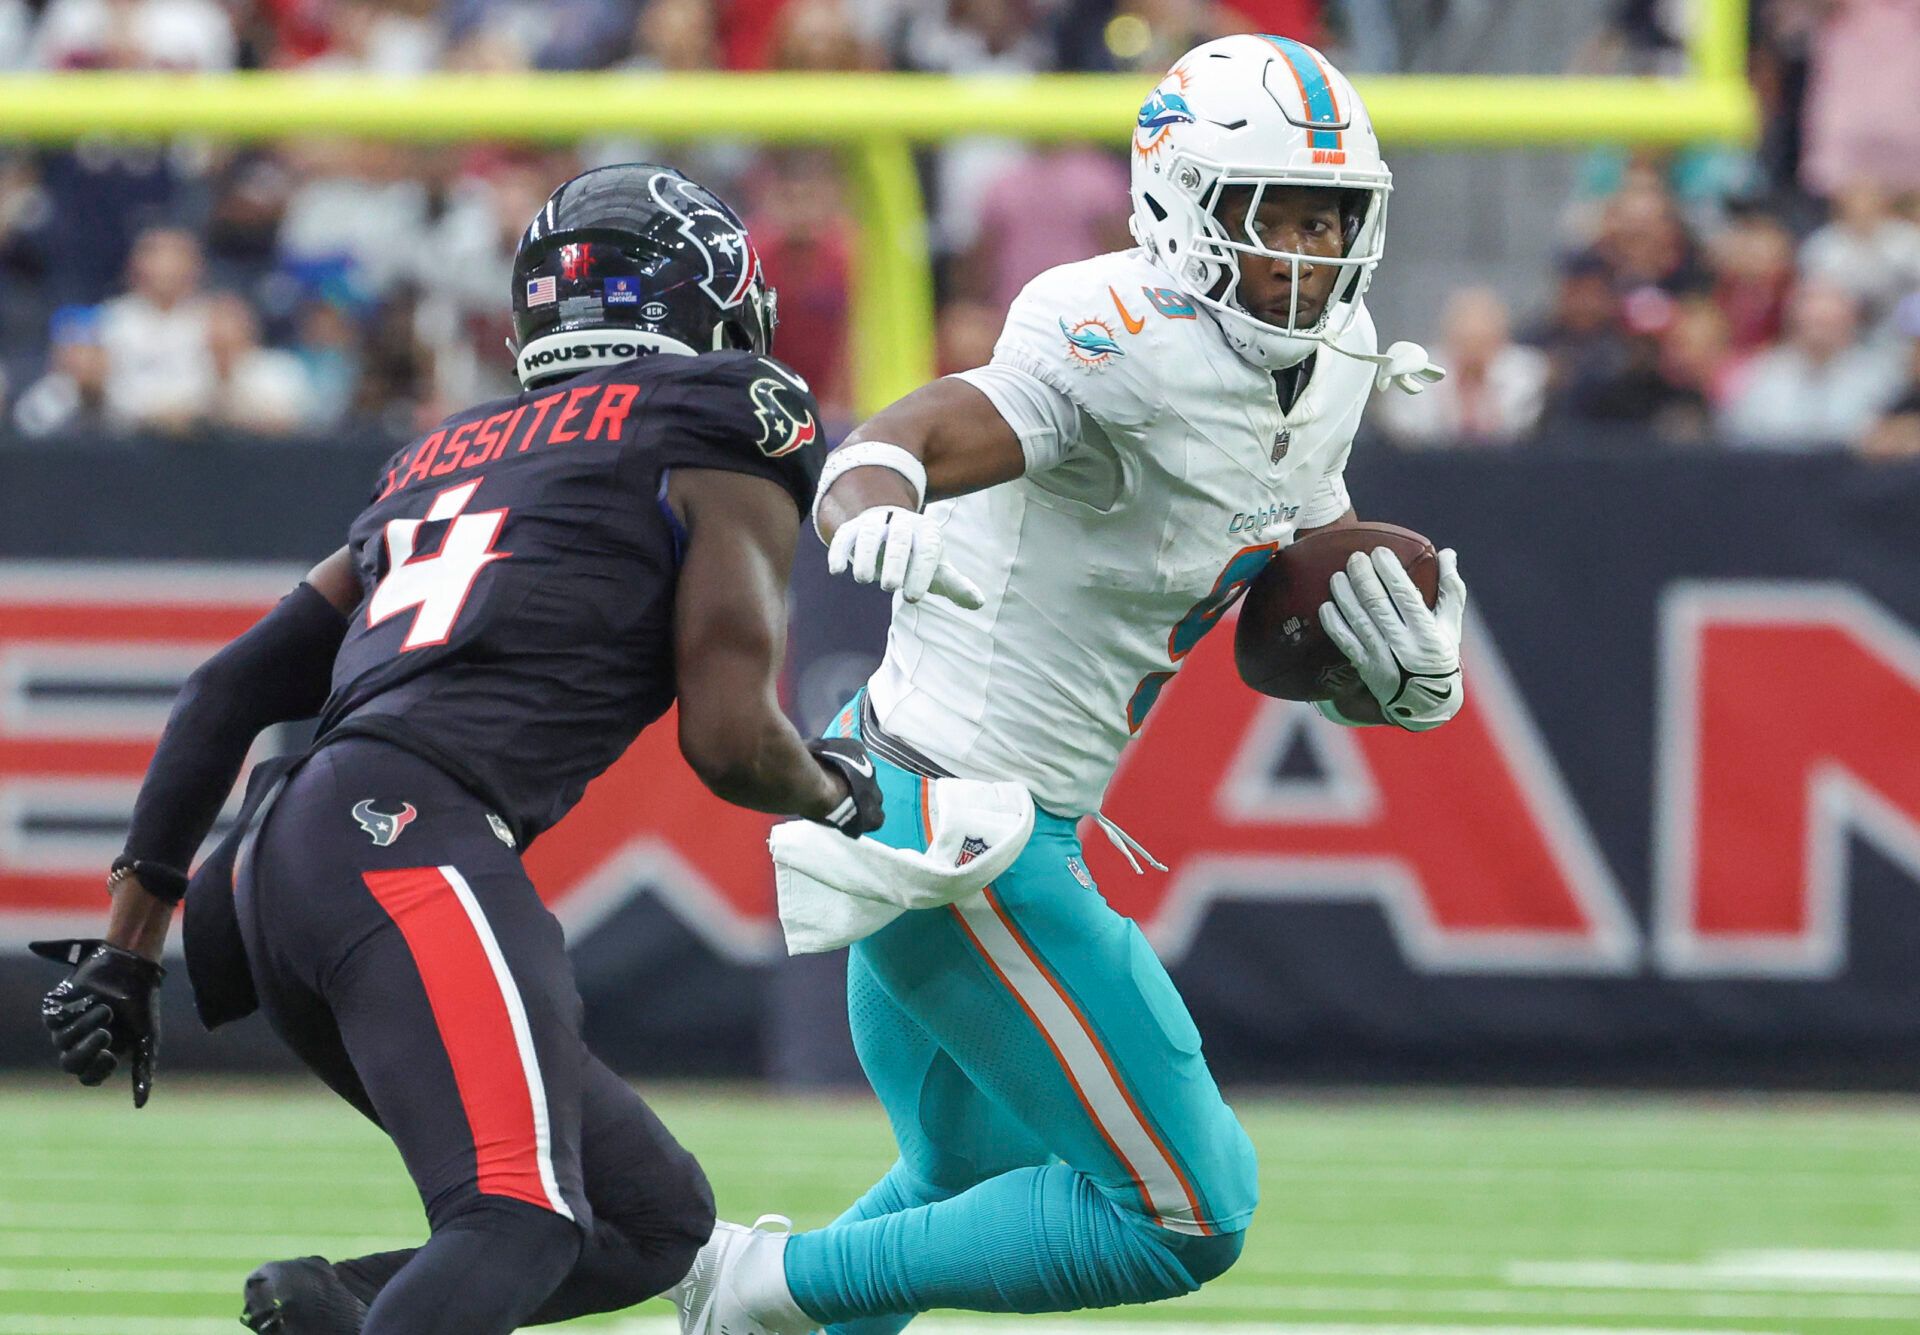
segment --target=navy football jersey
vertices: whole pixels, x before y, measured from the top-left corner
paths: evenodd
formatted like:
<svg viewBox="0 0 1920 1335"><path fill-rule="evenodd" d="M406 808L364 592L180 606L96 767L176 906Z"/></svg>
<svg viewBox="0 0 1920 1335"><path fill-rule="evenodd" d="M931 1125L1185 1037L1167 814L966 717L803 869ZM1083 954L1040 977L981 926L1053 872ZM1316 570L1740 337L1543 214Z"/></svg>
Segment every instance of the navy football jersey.
<svg viewBox="0 0 1920 1335"><path fill-rule="evenodd" d="M593 371L456 415L391 458L348 540L364 594L335 662L330 696L319 723L321 736L381 736L436 763L495 807L523 844L554 824L675 696L673 613L682 532L665 499L667 476L676 467L715 468L763 476L785 488L805 515L824 455L816 405L801 380L772 360L729 350L696 356L656 355Z"/></svg>

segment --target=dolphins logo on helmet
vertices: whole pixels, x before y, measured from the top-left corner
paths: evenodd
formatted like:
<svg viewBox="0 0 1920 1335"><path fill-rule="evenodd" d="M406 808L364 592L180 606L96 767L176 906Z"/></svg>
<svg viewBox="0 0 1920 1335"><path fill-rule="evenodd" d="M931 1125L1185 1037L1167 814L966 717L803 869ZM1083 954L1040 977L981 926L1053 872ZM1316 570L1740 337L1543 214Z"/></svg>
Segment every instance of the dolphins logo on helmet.
<svg viewBox="0 0 1920 1335"><path fill-rule="evenodd" d="M1195 118L1184 97L1178 92L1157 90L1151 94L1140 110L1137 123L1139 129L1157 129L1164 126L1180 123L1191 123Z"/></svg>
<svg viewBox="0 0 1920 1335"><path fill-rule="evenodd" d="M1182 66L1176 65L1158 87L1151 92L1139 111L1133 142L1135 154L1149 158L1166 142L1170 126L1194 123L1195 116L1184 95L1188 76Z"/></svg>

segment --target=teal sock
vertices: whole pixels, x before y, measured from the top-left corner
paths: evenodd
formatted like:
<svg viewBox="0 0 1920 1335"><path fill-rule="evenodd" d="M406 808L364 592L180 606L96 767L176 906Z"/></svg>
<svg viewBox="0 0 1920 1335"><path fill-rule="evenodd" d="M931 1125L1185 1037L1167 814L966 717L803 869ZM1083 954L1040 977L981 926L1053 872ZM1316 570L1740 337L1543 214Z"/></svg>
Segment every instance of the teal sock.
<svg viewBox="0 0 1920 1335"><path fill-rule="evenodd" d="M835 1226L875 1219L943 1199L949 1194L937 1191L911 1174L902 1162L897 1161L888 1173L835 1222ZM898 1335L913 1320L913 1313L871 1317L835 1323L827 1328L826 1335Z"/></svg>
<svg viewBox="0 0 1920 1335"><path fill-rule="evenodd" d="M1012 1170L944 1201L794 1235L785 1249L785 1271L793 1297L806 1312L827 1326L943 1308L1020 1313L1056 1312L1150 1301L1188 1293L1232 1263L1239 1250L1241 1234L1189 1239L1161 1230L1111 1202L1086 1176L1062 1165Z"/></svg>

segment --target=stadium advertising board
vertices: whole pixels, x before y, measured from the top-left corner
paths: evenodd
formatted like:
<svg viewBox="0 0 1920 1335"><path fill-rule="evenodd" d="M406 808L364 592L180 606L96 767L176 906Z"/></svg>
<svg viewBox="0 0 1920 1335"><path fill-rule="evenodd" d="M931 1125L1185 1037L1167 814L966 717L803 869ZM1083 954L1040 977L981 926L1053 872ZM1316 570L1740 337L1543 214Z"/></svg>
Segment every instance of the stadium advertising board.
<svg viewBox="0 0 1920 1335"><path fill-rule="evenodd" d="M1827 461L1680 460L1652 479L1643 460L1383 458L1356 470L1362 511L1407 522L1460 549L1474 589L1467 646L1468 705L1454 725L1428 735L1332 728L1304 707L1258 698L1234 681L1229 631L1207 639L1164 692L1110 792L1106 811L1171 868L1136 877L1088 825L1088 857L1102 890L1169 958L1223 1069L1244 1075L1400 1073L1508 1078L1795 1078L1799 1070L1866 1083L1913 1084L1920 1041L1920 981L1905 964L1920 938L1910 899L1920 880L1920 541L1908 523L1920 479ZM269 534L226 531L191 566L77 561L51 532L0 566L0 929L9 947L77 925L100 909L98 882L173 688L194 662L261 612L299 572ZM529 855L535 879L578 943L615 962L641 927L624 908L638 898L670 911L701 945L675 961L686 972L775 968L781 958L764 847L767 820L717 803L677 761L671 719L653 729ZM814 665L874 643L870 608L848 613L802 582L797 693ZM619 1005L618 967L588 971L589 1004ZM685 1041L703 1042L691 1007ZM813 998L832 1023L830 989Z"/></svg>

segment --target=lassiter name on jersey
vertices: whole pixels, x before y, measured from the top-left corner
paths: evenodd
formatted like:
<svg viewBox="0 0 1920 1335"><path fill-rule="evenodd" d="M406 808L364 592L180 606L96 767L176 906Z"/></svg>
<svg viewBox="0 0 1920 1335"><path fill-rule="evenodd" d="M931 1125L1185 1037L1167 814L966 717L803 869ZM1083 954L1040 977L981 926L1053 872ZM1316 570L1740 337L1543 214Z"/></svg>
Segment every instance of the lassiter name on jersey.
<svg viewBox="0 0 1920 1335"><path fill-rule="evenodd" d="M817 410L802 381L768 358L727 350L695 356L656 355L592 371L458 414L393 456L349 534L364 594L335 663L332 694L319 721L322 735L370 734L385 738L443 767L498 809L521 846L557 821L642 729L666 710L675 695L672 614L682 534L665 500L667 474L676 467L725 469L763 476L784 487L804 514L819 472ZM769 394L780 404L781 431L767 427Z"/></svg>

